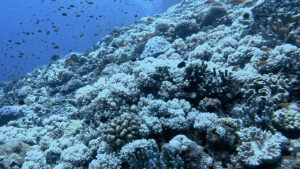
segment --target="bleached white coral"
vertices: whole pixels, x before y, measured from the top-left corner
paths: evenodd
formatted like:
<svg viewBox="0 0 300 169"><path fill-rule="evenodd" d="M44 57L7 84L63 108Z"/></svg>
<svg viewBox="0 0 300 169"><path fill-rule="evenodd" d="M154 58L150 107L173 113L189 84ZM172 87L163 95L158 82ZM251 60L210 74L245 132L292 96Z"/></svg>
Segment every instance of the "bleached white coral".
<svg viewBox="0 0 300 169"><path fill-rule="evenodd" d="M238 134L240 138L241 144L237 149L240 160L244 162L246 165L251 166L258 166L262 164L262 163L266 161L271 162L277 159L281 156L281 152L282 144L286 142L287 138L282 135L281 133L277 133L273 134L269 131L267 132L255 127L249 127L247 128L242 129L236 134Z"/></svg>
<svg viewBox="0 0 300 169"><path fill-rule="evenodd" d="M216 124L218 117L215 113L204 113L196 112L197 111L189 113L189 119L194 119L193 126L193 127L202 131L206 131L207 128L212 127Z"/></svg>
<svg viewBox="0 0 300 169"><path fill-rule="evenodd" d="M184 130L188 128L190 124L188 120L187 119L187 115L191 107L191 105L186 101L182 99L183 100L176 99L170 100L166 102L163 100L155 100L150 97L146 98L141 98L139 105L141 107L141 111L139 113L143 120L152 132L156 133L160 133L162 131L162 127L165 127L174 130Z"/></svg>
<svg viewBox="0 0 300 169"><path fill-rule="evenodd" d="M77 165L78 165L85 162L88 159L87 156L88 147L86 146L82 143L78 143L78 144L73 145L62 151L61 157L63 161L70 163L76 166Z"/></svg>
<svg viewBox="0 0 300 169"><path fill-rule="evenodd" d="M121 152L120 150L120 155L122 159L129 159L131 155L135 153L136 149L140 149L143 148L148 149L153 147L157 145L156 144L155 140L151 139L145 140L147 139L138 139L140 140L135 140L129 143L122 147Z"/></svg>
<svg viewBox="0 0 300 169"><path fill-rule="evenodd" d="M44 168L46 169L51 168L47 165L46 160L46 159L43 153L44 152L42 152L37 149L33 150L32 150L26 153L25 160L26 161L22 164L22 168L27 169L35 169Z"/></svg>
<svg viewBox="0 0 300 169"><path fill-rule="evenodd" d="M120 169L121 167L121 163L122 163L120 159L113 154L98 154L97 157L97 159L92 161L89 165L89 169L109 168L110 169Z"/></svg>
<svg viewBox="0 0 300 169"><path fill-rule="evenodd" d="M168 50L171 46L171 45L165 38L158 36L156 36L148 40L147 45L146 43L145 49L140 57L141 59L151 56L155 56L159 54L163 53Z"/></svg>
<svg viewBox="0 0 300 169"><path fill-rule="evenodd" d="M295 104L291 105L290 104L288 108L283 108L278 110L273 113L272 122L274 123L281 128L285 130L295 130L300 131L300 118L299 107Z"/></svg>

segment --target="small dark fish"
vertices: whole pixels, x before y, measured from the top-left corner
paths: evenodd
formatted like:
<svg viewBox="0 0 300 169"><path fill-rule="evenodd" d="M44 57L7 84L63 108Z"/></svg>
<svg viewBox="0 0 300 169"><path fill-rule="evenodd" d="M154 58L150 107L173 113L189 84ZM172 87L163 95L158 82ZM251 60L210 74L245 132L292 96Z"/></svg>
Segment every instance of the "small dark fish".
<svg viewBox="0 0 300 169"><path fill-rule="evenodd" d="M119 47L123 47L128 46L124 43L123 43L119 42L121 43L117 43L118 48Z"/></svg>
<svg viewBox="0 0 300 169"><path fill-rule="evenodd" d="M151 22L155 20L154 18L149 17L148 16L147 21Z"/></svg>
<svg viewBox="0 0 300 169"><path fill-rule="evenodd" d="M233 70L236 71L240 68L240 65L237 65L233 67Z"/></svg>
<svg viewBox="0 0 300 169"><path fill-rule="evenodd" d="M75 61L74 61L70 59L66 59L65 62L72 65L76 64Z"/></svg>
<svg viewBox="0 0 300 169"><path fill-rule="evenodd" d="M169 43L163 42L159 42L159 46L160 45L164 46L168 44Z"/></svg>
<svg viewBox="0 0 300 169"><path fill-rule="evenodd" d="M185 60L187 60L189 55L189 52L186 52L185 56L183 57L183 61L178 64L177 66L178 68L182 68L186 66Z"/></svg>
<svg viewBox="0 0 300 169"><path fill-rule="evenodd" d="M216 1L214 0L206 0L205 3L205 4L209 4L216 3Z"/></svg>
<svg viewBox="0 0 300 169"><path fill-rule="evenodd" d="M269 52L271 49L270 48L262 47L260 49L265 52Z"/></svg>
<svg viewBox="0 0 300 169"><path fill-rule="evenodd" d="M182 68L186 66L186 65L185 61L180 62L177 66L178 68Z"/></svg>
<svg viewBox="0 0 300 169"><path fill-rule="evenodd" d="M53 49L59 49L60 47L56 45L57 46L53 46Z"/></svg>
<svg viewBox="0 0 300 169"><path fill-rule="evenodd" d="M256 65L260 67L265 65L269 62L265 61L261 61Z"/></svg>
<svg viewBox="0 0 300 169"><path fill-rule="evenodd" d="M244 3L246 1L244 0L232 0L229 2L239 4L240 3Z"/></svg>
<svg viewBox="0 0 300 169"><path fill-rule="evenodd" d="M70 6L66 9L71 9L75 7L75 5L68 5Z"/></svg>
<svg viewBox="0 0 300 169"><path fill-rule="evenodd" d="M58 55L53 55L50 60L55 61L61 58L60 57L59 55Z"/></svg>
<svg viewBox="0 0 300 169"><path fill-rule="evenodd" d="M68 16L68 14L67 13L63 13L60 15L64 16Z"/></svg>

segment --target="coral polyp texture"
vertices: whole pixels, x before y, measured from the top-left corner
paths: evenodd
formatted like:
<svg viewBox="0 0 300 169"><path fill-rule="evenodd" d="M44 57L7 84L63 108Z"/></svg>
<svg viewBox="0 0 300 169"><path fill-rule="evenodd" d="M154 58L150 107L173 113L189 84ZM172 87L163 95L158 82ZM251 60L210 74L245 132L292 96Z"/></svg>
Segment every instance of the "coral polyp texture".
<svg viewBox="0 0 300 169"><path fill-rule="evenodd" d="M139 117L134 114L123 113L120 117L115 118L105 126L103 130L103 140L110 144L114 147L121 147L133 140L138 138L139 136L139 130L141 123L141 121Z"/></svg>
<svg viewBox="0 0 300 169"><path fill-rule="evenodd" d="M237 148L239 158L248 165L251 166L258 166L264 162L273 161L279 159L281 155L281 151L282 145L283 144L287 142L287 138L281 134L279 133L275 133L274 135L270 132L262 131L261 129L254 127L250 127L248 128L244 128L237 132L239 136L241 141L241 145Z"/></svg>
<svg viewBox="0 0 300 169"><path fill-rule="evenodd" d="M113 169L168 168L216 169L231 168L241 169L252 168L293 169L299 167L300 108L300 96L299 1L254 0L240 1L206 0L183 0L182 2L168 9L165 13L143 18L134 25L114 29L91 49L84 53L71 53L62 58L36 69L22 78L0 85L0 168L21 168L66 169L70 168L89 169L109 168Z"/></svg>

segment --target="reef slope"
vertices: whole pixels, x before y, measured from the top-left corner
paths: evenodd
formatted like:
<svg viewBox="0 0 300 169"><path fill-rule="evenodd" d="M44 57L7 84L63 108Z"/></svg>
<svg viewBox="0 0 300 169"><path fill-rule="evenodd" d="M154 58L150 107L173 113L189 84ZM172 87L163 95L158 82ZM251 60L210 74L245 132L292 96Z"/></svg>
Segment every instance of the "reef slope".
<svg viewBox="0 0 300 169"><path fill-rule="evenodd" d="M116 28L86 53L72 53L64 58L38 68L21 79L0 85L0 168L48 169L88 168L92 169L105 168L189 168L193 169L226 168L283 168L288 169L299 168L300 132L299 96L300 90L299 72L300 68L300 11L298 1L250 0L242 1L186 0L170 8L165 13L144 18L139 22L128 27Z"/></svg>

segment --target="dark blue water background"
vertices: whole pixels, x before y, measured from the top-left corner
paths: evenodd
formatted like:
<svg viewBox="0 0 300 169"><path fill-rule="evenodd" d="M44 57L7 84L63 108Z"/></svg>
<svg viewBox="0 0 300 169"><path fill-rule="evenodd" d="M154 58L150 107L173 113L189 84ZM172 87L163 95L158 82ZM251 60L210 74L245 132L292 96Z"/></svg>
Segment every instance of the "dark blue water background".
<svg viewBox="0 0 300 169"><path fill-rule="evenodd" d="M140 0L90 0L32 0L2 0L0 8L1 13L0 18L0 82L15 79L26 74L37 67L48 63L50 59L53 55L58 55L63 56L71 52L83 52L89 49L104 36L108 34L116 26L120 27L129 25L143 17L163 12L169 7L181 1L179 0L172 0L168 1L162 0L154 0L150 1Z"/></svg>

